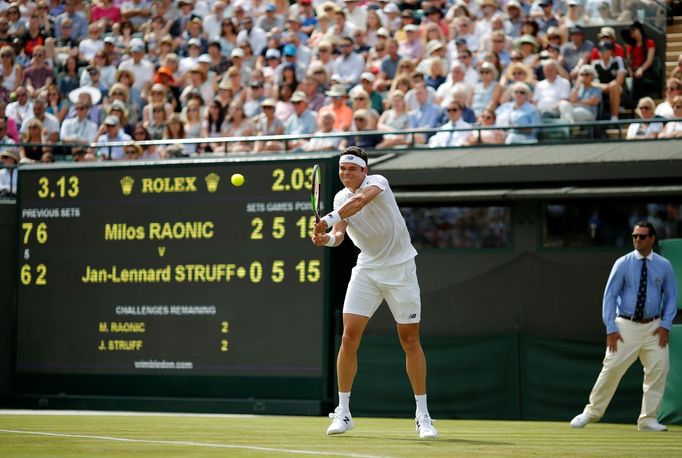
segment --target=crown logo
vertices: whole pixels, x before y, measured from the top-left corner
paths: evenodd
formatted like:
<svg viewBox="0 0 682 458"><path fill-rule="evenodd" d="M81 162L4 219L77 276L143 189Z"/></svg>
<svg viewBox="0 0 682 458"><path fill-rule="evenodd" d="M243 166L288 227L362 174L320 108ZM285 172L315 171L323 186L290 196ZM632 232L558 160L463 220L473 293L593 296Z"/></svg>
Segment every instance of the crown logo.
<svg viewBox="0 0 682 458"><path fill-rule="evenodd" d="M124 176L120 181L121 188L123 195L127 196L131 194L133 188L134 180L133 178L129 176Z"/></svg>
<svg viewBox="0 0 682 458"><path fill-rule="evenodd" d="M205 177L206 184L208 192L213 193L217 191L220 178L216 173L211 173Z"/></svg>

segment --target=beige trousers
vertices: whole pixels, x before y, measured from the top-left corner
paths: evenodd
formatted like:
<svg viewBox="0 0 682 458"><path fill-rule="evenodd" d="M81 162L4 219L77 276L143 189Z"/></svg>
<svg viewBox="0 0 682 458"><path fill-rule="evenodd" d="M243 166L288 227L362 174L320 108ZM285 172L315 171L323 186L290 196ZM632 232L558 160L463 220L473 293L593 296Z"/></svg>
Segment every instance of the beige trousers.
<svg viewBox="0 0 682 458"><path fill-rule="evenodd" d="M616 323L623 340L618 342L617 352L612 352L607 348L601 371L589 397L589 404L584 408L584 413L596 419L600 419L604 414L623 375L638 357L644 368L643 393L642 405L638 423L640 425L656 420L658 409L664 393L666 378L669 368L669 359L668 346L660 348L658 334L652 334L660 325L660 318L644 325L621 318L616 318Z"/></svg>

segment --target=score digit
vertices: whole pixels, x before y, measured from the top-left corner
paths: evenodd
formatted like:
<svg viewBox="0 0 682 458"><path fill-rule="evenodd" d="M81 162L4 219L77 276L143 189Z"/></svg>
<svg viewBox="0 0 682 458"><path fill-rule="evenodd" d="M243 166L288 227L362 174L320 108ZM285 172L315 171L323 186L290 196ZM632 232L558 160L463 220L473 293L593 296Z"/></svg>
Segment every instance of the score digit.
<svg viewBox="0 0 682 458"><path fill-rule="evenodd" d="M273 170L272 176L274 179L271 190L276 192L294 190L292 191L300 191L304 189L310 190L312 187L312 177L313 167L305 168L306 169L298 167L292 169L287 179L287 173L285 170L278 168Z"/></svg>
<svg viewBox="0 0 682 458"><path fill-rule="evenodd" d="M47 227L47 223L39 223L36 229L36 239L39 244L45 244L48 238ZM33 228L33 223L29 222L23 222L22 225L22 229L24 232L23 242L25 245L29 243L30 238Z"/></svg>

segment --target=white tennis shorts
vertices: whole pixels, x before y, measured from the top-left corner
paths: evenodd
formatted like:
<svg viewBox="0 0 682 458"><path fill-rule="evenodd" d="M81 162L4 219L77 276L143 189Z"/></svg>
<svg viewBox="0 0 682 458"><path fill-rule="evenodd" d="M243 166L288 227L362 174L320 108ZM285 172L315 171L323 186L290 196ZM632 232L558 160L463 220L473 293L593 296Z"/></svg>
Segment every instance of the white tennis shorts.
<svg viewBox="0 0 682 458"><path fill-rule="evenodd" d="M405 324L420 323L421 311L420 291L417 279L415 261L412 259L398 265L384 268L364 268L358 265L353 268L344 303L343 313L350 313L371 318L385 298L395 320L399 324Z"/></svg>

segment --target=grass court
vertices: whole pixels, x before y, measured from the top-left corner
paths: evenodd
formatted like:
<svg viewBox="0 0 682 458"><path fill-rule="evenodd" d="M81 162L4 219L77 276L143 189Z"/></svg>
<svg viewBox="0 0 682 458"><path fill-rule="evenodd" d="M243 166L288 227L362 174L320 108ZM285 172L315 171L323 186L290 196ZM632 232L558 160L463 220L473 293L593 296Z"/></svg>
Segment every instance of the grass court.
<svg viewBox="0 0 682 458"><path fill-rule="evenodd" d="M638 432L635 424L592 424L581 430L571 429L567 422L441 420L435 423L440 435L437 441L423 441L418 438L412 419L354 418L356 428L343 435L330 437L325 434L329 421L323 417L136 414L132 413L0 411L0 456L5 458L24 457L102 457L113 458L136 457L285 457L289 456L372 457L512 457L588 457L669 457L682 456L682 426L671 426L670 431L662 433Z"/></svg>

